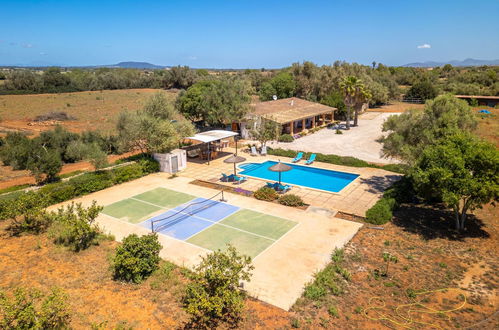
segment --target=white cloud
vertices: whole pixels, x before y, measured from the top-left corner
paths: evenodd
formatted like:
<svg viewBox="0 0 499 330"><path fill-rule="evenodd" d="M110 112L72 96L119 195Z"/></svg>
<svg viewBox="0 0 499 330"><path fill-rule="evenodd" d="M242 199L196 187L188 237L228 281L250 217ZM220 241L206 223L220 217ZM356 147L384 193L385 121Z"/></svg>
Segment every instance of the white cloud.
<svg viewBox="0 0 499 330"><path fill-rule="evenodd" d="M419 45L416 47L419 49L427 49L431 48L431 45L426 43L425 44Z"/></svg>

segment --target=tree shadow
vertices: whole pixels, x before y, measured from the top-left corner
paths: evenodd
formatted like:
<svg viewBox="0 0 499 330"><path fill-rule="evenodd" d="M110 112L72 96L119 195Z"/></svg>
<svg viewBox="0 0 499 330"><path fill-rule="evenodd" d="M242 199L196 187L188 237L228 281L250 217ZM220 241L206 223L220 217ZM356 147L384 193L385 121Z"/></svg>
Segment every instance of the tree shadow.
<svg viewBox="0 0 499 330"><path fill-rule="evenodd" d="M489 238L490 234L484 230L485 225L483 221L472 214L469 214L465 224L465 231L455 231L455 221L453 212L438 206L431 206L420 204L402 204L394 213L392 223L407 232L416 234L427 240L442 238L457 241L462 241L466 238Z"/></svg>
<svg viewBox="0 0 499 330"><path fill-rule="evenodd" d="M360 178L360 183L365 184L369 187L367 191L371 193L382 193L394 183L402 178L402 175L386 175L384 176L374 176L367 178Z"/></svg>

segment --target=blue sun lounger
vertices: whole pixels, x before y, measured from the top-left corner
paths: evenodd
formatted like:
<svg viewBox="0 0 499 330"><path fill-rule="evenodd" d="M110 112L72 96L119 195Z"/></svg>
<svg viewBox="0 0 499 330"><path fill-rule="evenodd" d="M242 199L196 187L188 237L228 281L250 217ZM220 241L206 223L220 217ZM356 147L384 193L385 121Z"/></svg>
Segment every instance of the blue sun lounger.
<svg viewBox="0 0 499 330"><path fill-rule="evenodd" d="M236 183L241 184L242 182L247 180L247 178L243 176L233 176L233 181Z"/></svg>
<svg viewBox="0 0 499 330"><path fill-rule="evenodd" d="M311 164L315 161L316 155L317 154L311 154L311 155L307 161L305 163L306 165L310 165Z"/></svg>
<svg viewBox="0 0 499 330"><path fill-rule="evenodd" d="M222 176L221 181L224 182L229 182L234 180L234 175L232 174L228 175L228 176L224 173L222 173Z"/></svg>
<svg viewBox="0 0 499 330"><path fill-rule="evenodd" d="M293 163L297 162L301 160L303 156L303 152L299 152L296 157L292 160Z"/></svg>
<svg viewBox="0 0 499 330"><path fill-rule="evenodd" d="M276 190L281 193L284 193L291 189L291 186L287 185L283 185L278 183L276 183L275 187L277 188Z"/></svg>

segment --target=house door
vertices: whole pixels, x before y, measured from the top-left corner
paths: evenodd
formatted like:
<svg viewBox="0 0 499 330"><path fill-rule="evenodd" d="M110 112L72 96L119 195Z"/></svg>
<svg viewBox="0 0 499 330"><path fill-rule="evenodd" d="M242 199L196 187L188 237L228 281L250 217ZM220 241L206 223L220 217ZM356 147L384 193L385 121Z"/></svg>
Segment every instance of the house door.
<svg viewBox="0 0 499 330"><path fill-rule="evenodd" d="M178 172L178 156L172 156L171 159L171 165L172 173L174 173Z"/></svg>

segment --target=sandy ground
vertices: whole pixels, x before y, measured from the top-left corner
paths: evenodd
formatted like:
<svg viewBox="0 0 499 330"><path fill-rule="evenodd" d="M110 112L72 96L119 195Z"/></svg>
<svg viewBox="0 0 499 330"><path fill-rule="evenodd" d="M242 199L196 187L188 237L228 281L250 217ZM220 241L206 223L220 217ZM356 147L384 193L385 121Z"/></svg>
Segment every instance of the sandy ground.
<svg viewBox="0 0 499 330"><path fill-rule="evenodd" d="M336 134L336 131L332 129L324 129L312 134L298 139L290 143L272 143L271 147L275 147L292 150L297 150L309 152L316 152L326 154L333 154L343 156L352 156L366 161L385 164L390 163L397 163L397 159L388 159L381 157L381 144L375 141L382 135L381 127L383 123L389 116L399 114L397 113L366 112L359 117L359 127L353 127L349 130L342 130L343 134Z"/></svg>

